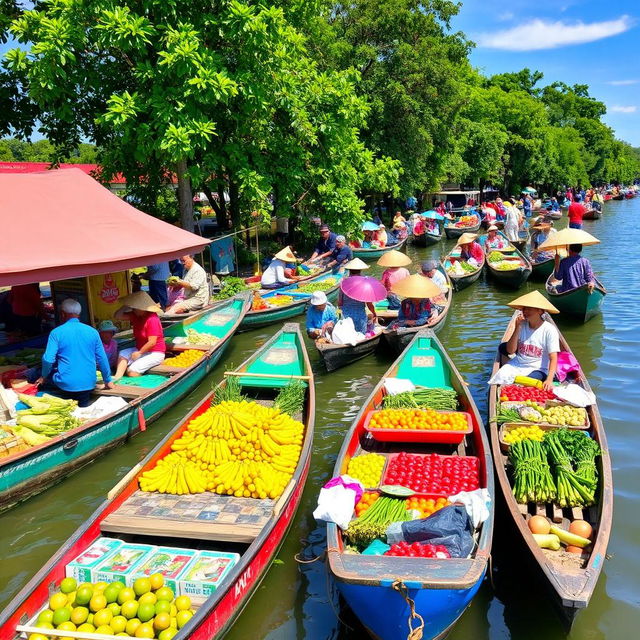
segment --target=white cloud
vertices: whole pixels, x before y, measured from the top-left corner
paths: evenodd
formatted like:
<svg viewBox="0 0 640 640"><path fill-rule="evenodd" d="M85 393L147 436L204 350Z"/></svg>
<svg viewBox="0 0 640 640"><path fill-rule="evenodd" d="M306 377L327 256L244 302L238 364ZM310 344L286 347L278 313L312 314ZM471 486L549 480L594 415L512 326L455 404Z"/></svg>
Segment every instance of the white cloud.
<svg viewBox="0 0 640 640"><path fill-rule="evenodd" d="M637 110L637 106L633 105L625 106L616 105L608 108L608 111L618 113L635 113Z"/></svg>
<svg viewBox="0 0 640 640"><path fill-rule="evenodd" d="M620 80L610 81L606 83L613 86L625 86L639 84L640 80L636 79L628 79L624 80Z"/></svg>
<svg viewBox="0 0 640 640"><path fill-rule="evenodd" d="M551 49L571 45L592 42L625 32L633 26L634 22L629 16L624 15L617 19L602 22L586 23L580 21L573 23L558 21L553 22L537 19L509 29L482 34L477 38L479 46L483 47L513 51L525 51Z"/></svg>

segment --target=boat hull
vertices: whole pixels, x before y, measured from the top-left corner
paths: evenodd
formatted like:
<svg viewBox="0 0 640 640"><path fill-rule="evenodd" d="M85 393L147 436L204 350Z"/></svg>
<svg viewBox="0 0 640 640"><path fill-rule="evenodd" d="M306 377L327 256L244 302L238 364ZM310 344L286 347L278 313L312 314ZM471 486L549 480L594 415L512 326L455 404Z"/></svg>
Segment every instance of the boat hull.
<svg viewBox="0 0 640 640"><path fill-rule="evenodd" d="M532 269L528 267L523 269L519 269L511 271L501 271L490 267L487 262L487 267L490 274L495 281L504 286L516 289L521 287L527 280L532 273Z"/></svg>
<svg viewBox="0 0 640 640"><path fill-rule="evenodd" d="M584 215L583 216L583 220L597 220L601 218L602 212L598 210L594 209L589 209L591 210L586 211Z"/></svg>
<svg viewBox="0 0 640 640"><path fill-rule="evenodd" d="M360 620L366 620L366 629L372 637L381 640L397 640L407 636L407 622L411 614L409 606L402 596L388 585L358 585L337 581L338 590L349 606ZM476 584L466 589L438 589L434 588L418 589L408 589L408 595L415 603L415 610L424 618L423 640L433 640L444 638L469 605L480 587L484 578L484 572Z"/></svg>
<svg viewBox="0 0 640 640"><path fill-rule="evenodd" d="M469 227L457 227L444 225L444 229L447 239L457 239L465 233L477 233L480 228L481 223L480 219L476 225Z"/></svg>
<svg viewBox="0 0 640 640"><path fill-rule="evenodd" d="M378 249L356 248L352 248L353 257L362 259L363 260L372 260L380 258L384 254L392 250L399 250L405 245L407 238L398 243L397 244Z"/></svg>
<svg viewBox="0 0 640 640"><path fill-rule="evenodd" d="M442 234L435 235L428 233L422 233L424 234L415 235L411 236L412 244L416 246L423 247L431 246L440 242L442 238Z"/></svg>
<svg viewBox="0 0 640 640"><path fill-rule="evenodd" d="M559 293L552 293L547 286L547 296L552 303L561 313L571 316L585 323L599 313L606 293L603 288L596 287L590 295L586 285L567 292Z"/></svg>
<svg viewBox="0 0 640 640"><path fill-rule="evenodd" d="M330 372L363 358L374 352L378 347L382 338L382 332L376 336L353 345L316 344L319 355L327 371Z"/></svg>
<svg viewBox="0 0 640 640"><path fill-rule="evenodd" d="M553 272L555 263L553 258L537 263L532 261L532 270L531 277L537 279L547 279Z"/></svg>

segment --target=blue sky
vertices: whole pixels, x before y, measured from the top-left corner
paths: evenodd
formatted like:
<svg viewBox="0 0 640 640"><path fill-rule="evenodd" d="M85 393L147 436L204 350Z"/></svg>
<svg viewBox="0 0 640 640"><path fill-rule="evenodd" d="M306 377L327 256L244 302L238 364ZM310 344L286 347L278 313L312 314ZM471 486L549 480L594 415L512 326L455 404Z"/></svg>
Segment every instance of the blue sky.
<svg viewBox="0 0 640 640"><path fill-rule="evenodd" d="M463 0L459 15L453 20L452 29L464 31L477 45L471 55L472 64L487 74L516 71L525 67L544 72L543 84L562 81L568 84L589 84L591 95L605 103L609 111L603 120L616 131L616 136L640 147L640 2L636 0L512 0Z"/></svg>

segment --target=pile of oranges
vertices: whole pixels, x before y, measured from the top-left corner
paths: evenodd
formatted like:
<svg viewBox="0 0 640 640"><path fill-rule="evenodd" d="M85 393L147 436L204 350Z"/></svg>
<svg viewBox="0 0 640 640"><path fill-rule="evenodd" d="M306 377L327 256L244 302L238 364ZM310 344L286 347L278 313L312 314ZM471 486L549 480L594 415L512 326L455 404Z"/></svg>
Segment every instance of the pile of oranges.
<svg viewBox="0 0 640 640"><path fill-rule="evenodd" d="M380 494L373 492L365 492L362 496L360 500L355 507L355 511L356 517L358 517L367 511L374 503L380 496Z"/></svg>
<svg viewBox="0 0 640 640"><path fill-rule="evenodd" d="M435 499L420 498L415 496L406 500L406 509L419 512L420 514L419 518L425 518L431 515L436 511L451 504L447 499L443 497Z"/></svg>
<svg viewBox="0 0 640 640"><path fill-rule="evenodd" d="M369 423L369 429L394 429L417 430L462 431L466 431L468 427L466 414L462 412L439 412L432 409L410 409L384 409L374 413Z"/></svg>

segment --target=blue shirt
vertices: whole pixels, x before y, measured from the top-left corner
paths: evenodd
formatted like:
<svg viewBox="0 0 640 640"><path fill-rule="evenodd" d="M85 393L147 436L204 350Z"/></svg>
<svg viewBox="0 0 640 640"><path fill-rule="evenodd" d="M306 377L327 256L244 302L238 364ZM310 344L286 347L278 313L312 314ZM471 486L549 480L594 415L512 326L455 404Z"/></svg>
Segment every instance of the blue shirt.
<svg viewBox="0 0 640 640"><path fill-rule="evenodd" d="M86 391L94 388L96 381L96 367L101 371L104 382L111 382L110 366L103 346L98 331L92 327L82 323L76 318L71 318L62 325L54 329L49 336L46 349L42 359L42 377L47 378L52 369L57 366L52 378L53 382L61 389L65 391Z"/></svg>
<svg viewBox="0 0 640 640"><path fill-rule="evenodd" d="M353 258L353 254L351 248L346 244L340 249L336 247L333 251L330 257L331 261L335 260L337 263L337 267L342 265L349 261Z"/></svg>
<svg viewBox="0 0 640 640"><path fill-rule="evenodd" d="M310 305L306 317L306 330L309 331L315 329L320 329L328 322L337 322L337 314L334 306L327 302L325 309L321 311L316 306Z"/></svg>
<svg viewBox="0 0 640 640"><path fill-rule="evenodd" d="M170 271L168 262L164 262L153 265L147 267L149 280L153 280L166 281L170 275Z"/></svg>
<svg viewBox="0 0 640 640"><path fill-rule="evenodd" d="M315 248L315 252L319 254L323 254L334 250L336 246L336 242L337 234L330 232L330 233L326 240L321 237L317 244Z"/></svg>

